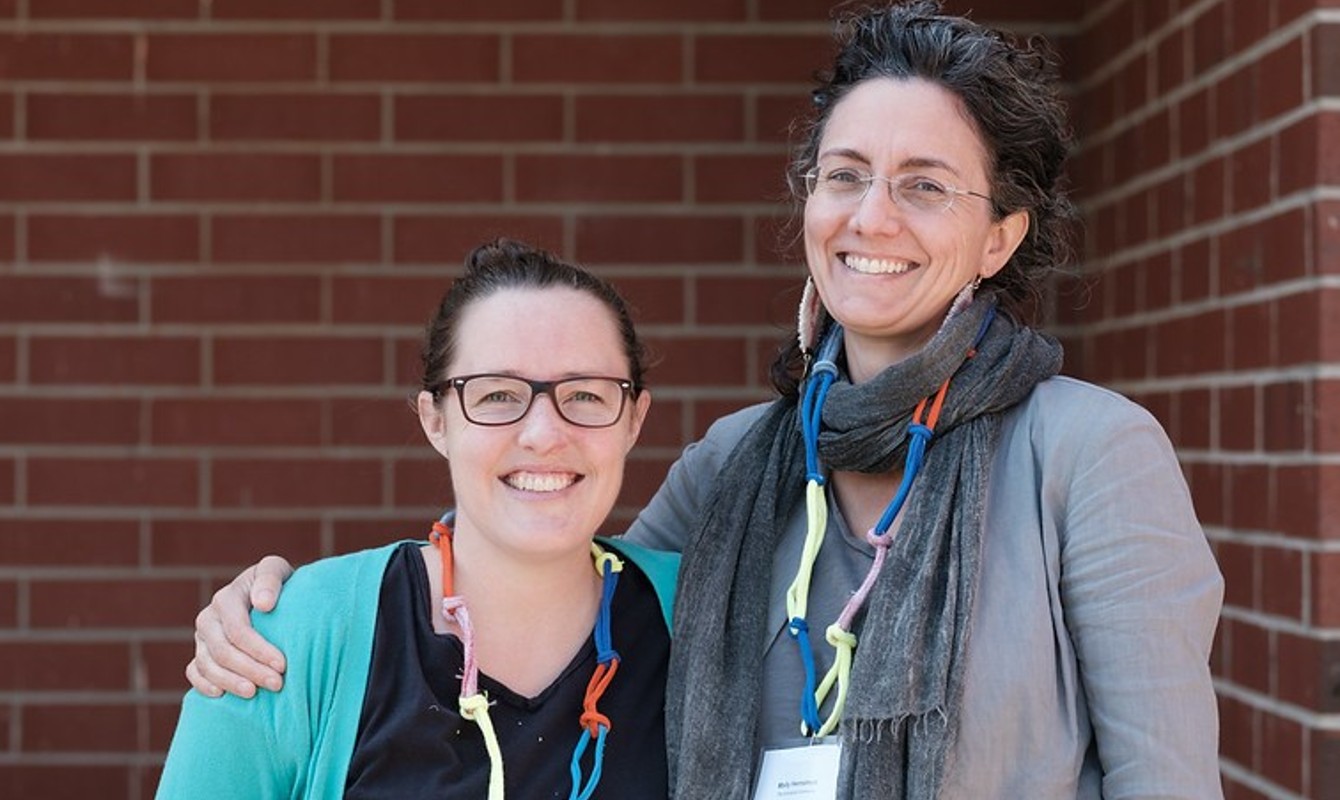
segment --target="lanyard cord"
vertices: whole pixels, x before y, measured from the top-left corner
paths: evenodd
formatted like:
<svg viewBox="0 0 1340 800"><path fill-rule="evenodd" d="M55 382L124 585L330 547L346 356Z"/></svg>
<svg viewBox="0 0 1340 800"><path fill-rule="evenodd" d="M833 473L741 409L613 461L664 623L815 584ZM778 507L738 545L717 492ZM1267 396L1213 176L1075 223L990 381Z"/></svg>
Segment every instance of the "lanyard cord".
<svg viewBox="0 0 1340 800"><path fill-rule="evenodd" d="M849 686L850 670L858 637L849 630L853 619L864 605L871 589L883 566L892 537L888 529L903 507L922 462L926 446L932 437L949 383L947 378L934 396L930 414L924 425L919 423L929 398L923 398L916 407L908 431L911 437L905 462L903 476L898 490L874 528L866 534L866 540L876 548L874 560L861 585L849 600L836 620L825 630L825 639L835 650L835 660L816 691L815 704L821 706L835 683L838 690L829 717L817 731L817 736L825 736L835 730L842 716Z"/></svg>
<svg viewBox="0 0 1340 800"><path fill-rule="evenodd" d="M611 630L612 602L623 562L593 542L591 548L597 573L602 576L602 593L593 634L597 650L597 665L586 690L580 722L582 730L569 767L573 782L569 800L589 800L601 778L606 736L611 728L610 719L598 711L597 705L618 669L620 656L613 647ZM455 594L452 531L443 520L433 524L430 540L441 554L444 617L455 621L460 628L464 655L459 703L462 717L474 721L480 728L490 762L487 800L504 800L504 776L501 749L490 717L487 696L478 690L478 666L475 654L474 630L470 620L465 598ZM591 738L596 739L591 775L585 786L581 786L581 759Z"/></svg>
<svg viewBox="0 0 1340 800"><path fill-rule="evenodd" d="M490 717L487 697L478 691L478 667L475 651L475 637L465 598L455 594L452 533L444 522L433 523L430 540L439 550L441 557L442 589L443 595L442 605L444 617L456 622L460 629L464 654L459 704L462 717L474 721L481 730L490 762L487 800L503 800L504 792L503 765L500 746Z"/></svg>
<svg viewBox="0 0 1340 800"><path fill-rule="evenodd" d="M601 778L606 738L612 726L608 717L598 711L597 704L617 671L621 658L613 646L611 633L612 601L623 564L619 558L592 543L597 573L602 575L602 594L594 632L597 655L597 665L587 686L580 723L584 730L579 736L570 764L570 772L573 784L569 800L589 800ZM581 786L581 761L590 739L596 740L590 776L586 784Z"/></svg>
<svg viewBox="0 0 1340 800"><path fill-rule="evenodd" d="M813 567L823 543L827 524L827 508L823 489L826 479L820 467L817 450L817 439L821 424L821 412L827 394L838 374L835 360L842 341L842 329L836 325L823 341L802 395L800 417L806 456L806 502L807 528L799 568L796 576L786 593L788 634L797 644L804 671L805 687L801 697L802 732L820 729L819 712L816 691L816 669L806 620L809 589Z"/></svg>
<svg viewBox="0 0 1340 800"><path fill-rule="evenodd" d="M828 354L828 362L817 361L807 382L802 400L802 431L807 461L807 534L797 575L787 593L788 614L791 618L787 631L800 645L806 680L801 703L801 732L803 736L826 736L836 729L843 713L857 638L850 630L853 619L864 605L884 563L892 538L889 530L906 502L939 418L952 375L944 381L932 397L924 398L915 407L908 428L909 441L901 484L874 527L865 536L875 550L874 561L858 589L847 602L837 619L825 631L825 639L835 650L835 660L823 680L816 688L813 654L810 649L804 617L810 580L826 528L827 511L818 464L818 435L821 425L822 402L837 374L831 360L837 348L830 343L842 341L840 326L825 339L820 352ZM985 316L964 361L973 357L995 314L994 306ZM835 684L838 690L830 714L823 723L819 723L818 712ZM803 599L793 605L793 593ZM929 402L929 414L922 420Z"/></svg>

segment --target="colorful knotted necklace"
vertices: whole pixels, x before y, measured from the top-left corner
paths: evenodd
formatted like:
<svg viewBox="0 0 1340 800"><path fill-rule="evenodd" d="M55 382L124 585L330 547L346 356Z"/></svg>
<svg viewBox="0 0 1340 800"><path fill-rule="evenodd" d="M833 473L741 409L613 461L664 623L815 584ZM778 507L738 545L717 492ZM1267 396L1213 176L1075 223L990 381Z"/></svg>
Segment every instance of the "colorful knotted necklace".
<svg viewBox="0 0 1340 800"><path fill-rule="evenodd" d="M835 361L842 339L842 328L835 324L824 340L805 383L800 412L807 467L806 507L807 532L796 577L786 592L789 636L798 643L806 683L800 701L802 736L826 736L837 728L844 710L857 637L850 629L852 622L865 603L883 565L893 538L889 530L904 506L937 424L952 375L945 380L932 397L923 398L916 406L908 426L909 443L901 483L876 524L864 537L875 549L874 561L862 582L833 623L825 630L825 639L834 649L834 661L823 680L816 685L815 663L805 620L812 572L827 529L827 504L823 489L826 479L818 459L818 441L823 403L838 373ZM964 360L972 359L994 316L994 308L985 317ZM835 685L838 691L828 718L821 722L818 711Z"/></svg>
<svg viewBox="0 0 1340 800"><path fill-rule="evenodd" d="M611 607L623 561L593 542L591 546L596 572L602 577L602 593L593 633L597 650L597 665L586 689L580 723L582 729L570 763L572 782L569 800L589 800L600 780L607 734L612 727L609 718L598 711L597 705L618 669L621 658L612 645ZM481 730L490 762L487 800L504 800L504 776L501 749L489 715L489 705L486 695L478 690L478 666L476 661L474 633L465 598L454 593L454 578L452 532L444 520L433 523L430 541L440 552L444 616L459 625L464 654L459 705L462 717L474 721ZM596 741L592 762L591 774L583 786L581 761L591 739Z"/></svg>

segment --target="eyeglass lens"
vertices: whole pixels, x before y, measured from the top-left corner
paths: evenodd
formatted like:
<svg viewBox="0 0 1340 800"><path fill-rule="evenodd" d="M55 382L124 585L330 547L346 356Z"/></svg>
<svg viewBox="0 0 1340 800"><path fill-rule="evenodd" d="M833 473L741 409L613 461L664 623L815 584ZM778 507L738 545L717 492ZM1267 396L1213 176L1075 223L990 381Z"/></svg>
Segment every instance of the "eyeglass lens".
<svg viewBox="0 0 1340 800"><path fill-rule="evenodd" d="M457 384L463 411L468 421L483 425L504 425L518 421L528 412L537 393L549 395L561 417L572 424L584 427L604 427L614 424L621 415L626 395L625 383L613 378L581 377L550 382L529 380L508 376L481 375L467 378Z"/></svg>
<svg viewBox="0 0 1340 800"><path fill-rule="evenodd" d="M819 169L809 175L809 189L812 195L820 192L837 200L848 202L858 202L863 199L875 183L883 184L891 199L907 207L927 211L941 211L948 208L960 191L935 179L920 175L901 175L889 178L850 168L838 168L829 170Z"/></svg>

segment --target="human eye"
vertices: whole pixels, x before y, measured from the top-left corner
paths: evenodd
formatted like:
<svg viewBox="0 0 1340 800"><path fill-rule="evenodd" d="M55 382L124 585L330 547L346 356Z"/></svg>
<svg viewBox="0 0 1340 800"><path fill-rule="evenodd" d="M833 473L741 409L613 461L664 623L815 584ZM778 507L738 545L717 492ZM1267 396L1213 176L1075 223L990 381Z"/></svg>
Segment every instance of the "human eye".
<svg viewBox="0 0 1340 800"><path fill-rule="evenodd" d="M830 184L836 188L848 189L860 186L869 181L869 177L866 173L851 167L834 167L821 172L823 182Z"/></svg>
<svg viewBox="0 0 1340 800"><path fill-rule="evenodd" d="M910 175L899 180L897 185L899 194L906 200L914 205L925 207L942 207L952 197L953 191L945 184L940 181L930 177L921 175Z"/></svg>
<svg viewBox="0 0 1340 800"><path fill-rule="evenodd" d="M944 196L950 193L946 185L932 178L925 176L910 176L899 183L904 191L930 196Z"/></svg>
<svg viewBox="0 0 1340 800"><path fill-rule="evenodd" d="M481 408L495 408L526 403L527 387L520 382L498 378L475 378L468 384L467 400L471 406Z"/></svg>
<svg viewBox="0 0 1340 800"><path fill-rule="evenodd" d="M597 381L580 381L562 387L561 402L567 405L599 406L608 405L616 398L611 388L614 384L608 387Z"/></svg>

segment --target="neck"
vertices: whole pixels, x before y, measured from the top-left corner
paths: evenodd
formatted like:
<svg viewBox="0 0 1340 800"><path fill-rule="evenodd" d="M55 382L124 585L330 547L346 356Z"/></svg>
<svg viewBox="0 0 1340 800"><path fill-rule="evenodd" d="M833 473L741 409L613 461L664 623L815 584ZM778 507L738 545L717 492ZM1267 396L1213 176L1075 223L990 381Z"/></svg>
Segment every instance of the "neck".
<svg viewBox="0 0 1340 800"><path fill-rule="evenodd" d="M581 595L580 587L598 586L599 578L595 572L589 544L585 543L560 553L539 557L528 554L518 554L506 548L494 546L488 539L466 528L456 532L453 544L456 593L465 596L472 605L526 610L532 607L566 605L554 600L572 598ZM572 613L569 607L563 613Z"/></svg>
<svg viewBox="0 0 1340 800"><path fill-rule="evenodd" d="M539 695L559 675L590 637L599 605L601 580L595 571L589 546L546 559L516 557L466 529L456 532L452 545L454 593L465 598L475 632L479 669L525 697ZM460 635L460 631L444 617L441 606L442 592L441 553L430 545L423 550L430 577L432 615L435 631Z"/></svg>
<svg viewBox="0 0 1340 800"><path fill-rule="evenodd" d="M904 360L919 350L925 341L910 342L879 337L869 337L847 331L844 335L844 351L848 376L852 383L858 384L872 379L887 368Z"/></svg>
<svg viewBox="0 0 1340 800"><path fill-rule="evenodd" d="M865 533L872 530L897 490L903 475L903 468L901 464L888 472L872 474L842 471L833 471L831 478L831 484L850 535L859 541L864 541ZM898 527L896 519L893 529Z"/></svg>

